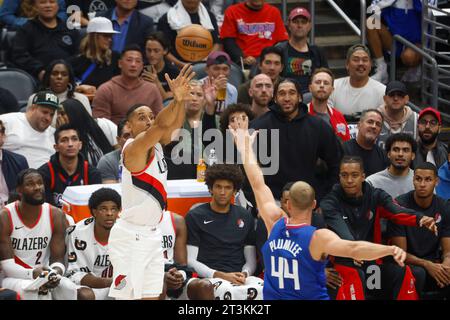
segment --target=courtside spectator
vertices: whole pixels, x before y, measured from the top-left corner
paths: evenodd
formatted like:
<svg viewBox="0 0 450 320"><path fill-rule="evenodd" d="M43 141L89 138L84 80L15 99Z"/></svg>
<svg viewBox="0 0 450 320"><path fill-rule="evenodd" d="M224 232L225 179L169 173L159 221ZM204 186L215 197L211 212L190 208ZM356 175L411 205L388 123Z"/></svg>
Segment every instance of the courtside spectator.
<svg viewBox="0 0 450 320"><path fill-rule="evenodd" d="M58 99L56 95L49 91L41 91L36 94L32 102L32 105L28 107L26 113L18 112L0 115L0 120L2 120L6 130L5 136L6 140L2 148L22 155L26 158L30 168L37 168L49 160L54 151L53 147L54 143L54 139L53 135L55 130L51 125L54 116L56 111L60 107Z"/></svg>
<svg viewBox="0 0 450 320"><path fill-rule="evenodd" d="M143 56L140 49L137 45L133 45L124 49L119 60L119 67L121 70L121 74L112 78L111 80L101 85L98 89L92 104L93 108L93 114L95 118L107 118L117 124L121 119L125 118L127 112L130 106L139 103L144 103L150 107L156 116L163 107L162 98L155 84L142 80L140 76L143 69Z"/></svg>
<svg viewBox="0 0 450 320"><path fill-rule="evenodd" d="M18 67L26 71L40 80L43 79L45 68L49 63L57 59L64 59L70 57L78 52L80 37L78 30L74 29L70 30L66 27L66 22L60 19L57 15L59 7L56 0L35 0L34 5L37 11L37 17L30 20L17 30L12 47L12 62Z"/></svg>
<svg viewBox="0 0 450 320"><path fill-rule="evenodd" d="M419 114L418 127L418 132L419 136L418 143L418 147L415 160L414 161L414 167L415 167L424 162L429 162L433 164L437 167L439 167L446 162L448 153L447 149L447 145L439 140L439 135L442 123L440 112L432 107L428 107L421 110Z"/></svg>
<svg viewBox="0 0 450 320"><path fill-rule="evenodd" d="M385 85L369 77L372 65L370 53L369 49L365 45L357 44L348 49L346 60L346 68L349 76L337 79L335 82L335 89L330 97L330 100L336 108L346 116L351 116L360 113L365 110L369 109L376 108L383 104L383 97L385 93Z"/></svg>
<svg viewBox="0 0 450 320"><path fill-rule="evenodd" d="M97 16L105 17L112 21L114 30L120 32L113 35L112 50L121 53L127 45L138 44L142 52L144 52L145 46L145 40L149 34L151 34L154 30L154 26L153 19L143 14L136 10L138 0L115 0L116 6L104 12L97 14Z"/></svg>
<svg viewBox="0 0 450 320"><path fill-rule="evenodd" d="M358 124L358 132L356 138L348 141L343 144L344 154L350 156L358 156L362 159L365 173L368 176L383 170L387 167L389 163L384 151L376 143L377 139L380 134L383 120L382 114L376 109L370 109L363 112Z"/></svg>
<svg viewBox="0 0 450 320"><path fill-rule="evenodd" d="M244 2L232 5L226 9L223 23L220 30L220 36L223 42L224 49L230 56L232 60L239 65L244 64L248 66L256 65L255 64L262 51L265 47L272 46L278 42L283 41L288 39L288 35L286 30L279 9L264 2L264 0L247 0Z"/></svg>
<svg viewBox="0 0 450 320"><path fill-rule="evenodd" d="M393 80L387 84L385 94L383 98L385 103L377 109L383 114L383 124L381 132L376 143L382 148L384 148L385 143L389 136L396 133L401 133L399 132L410 134L415 139L417 139L417 129L418 114L410 108L407 104L409 100L409 97L406 86L402 82Z"/></svg>
<svg viewBox="0 0 450 320"><path fill-rule="evenodd" d="M81 84L93 86L97 88L101 85L120 73L120 69L118 67L119 53L111 50L112 39L113 35L117 33L112 27L111 21L103 17L96 17L89 21L87 28L87 36L81 41L80 48L80 54L68 60L73 68L77 84Z"/></svg>
<svg viewBox="0 0 450 320"><path fill-rule="evenodd" d="M299 81L301 88L303 94L309 91L310 76L314 73L315 69L323 67L328 68L328 63L323 51L316 46L308 44L308 35L312 27L311 20L311 16L308 10L301 7L297 7L290 12L288 19L289 40L275 45L282 50L284 54L285 66L282 73L283 77L292 78Z"/></svg>
<svg viewBox="0 0 450 320"><path fill-rule="evenodd" d="M441 167L439 168L438 173L439 182L436 188L436 194L445 200L446 200L450 199L450 153L448 153L447 160L447 161L443 163ZM449 146L447 146L447 150L450 150Z"/></svg>
<svg viewBox="0 0 450 320"><path fill-rule="evenodd" d="M221 46L219 38L219 30L215 16L204 6L201 0L180 0L161 17L158 22L158 30L163 32L168 41L171 45L167 58L168 61L175 64L180 70L186 63L176 50L175 45L177 34L182 28L195 24L200 25L209 31L213 39L213 46L212 51L220 50Z"/></svg>

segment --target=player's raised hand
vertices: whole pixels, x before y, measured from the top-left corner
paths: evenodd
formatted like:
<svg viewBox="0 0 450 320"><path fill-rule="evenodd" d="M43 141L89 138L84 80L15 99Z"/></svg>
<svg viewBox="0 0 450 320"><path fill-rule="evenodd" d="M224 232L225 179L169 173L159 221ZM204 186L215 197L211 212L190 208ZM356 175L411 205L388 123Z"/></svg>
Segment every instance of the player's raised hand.
<svg viewBox="0 0 450 320"><path fill-rule="evenodd" d="M433 217L432 217L425 216L421 218L419 223L420 227L424 227L428 229L432 232L437 236L438 234L437 226Z"/></svg>
<svg viewBox="0 0 450 320"><path fill-rule="evenodd" d="M182 274L175 268L171 268L170 270L165 273L165 278L168 290L169 289L173 289L175 290L181 287L184 281Z"/></svg>
<svg viewBox="0 0 450 320"><path fill-rule="evenodd" d="M190 90L189 83L195 75L195 71L192 71L192 65L186 64L182 69L179 74L173 81L166 72L165 77L172 93L173 93L174 100L179 102L184 101L190 100Z"/></svg>
<svg viewBox="0 0 450 320"><path fill-rule="evenodd" d="M241 122L238 122L236 128L234 128L230 125L229 124L229 129L233 137L236 147L241 154L243 155L250 150L255 140L258 133L258 131L255 131L250 135L249 131L245 128L241 128L242 124Z"/></svg>
<svg viewBox="0 0 450 320"><path fill-rule="evenodd" d="M407 255L405 251L402 249L396 246L391 246L392 250L392 255L394 260L402 267L405 265L404 262L405 260Z"/></svg>

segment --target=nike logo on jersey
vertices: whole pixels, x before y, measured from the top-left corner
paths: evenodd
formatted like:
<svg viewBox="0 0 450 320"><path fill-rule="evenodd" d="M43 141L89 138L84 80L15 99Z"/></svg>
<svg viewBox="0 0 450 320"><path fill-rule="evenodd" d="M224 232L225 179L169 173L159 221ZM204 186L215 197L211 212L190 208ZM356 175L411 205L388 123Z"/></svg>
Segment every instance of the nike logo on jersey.
<svg viewBox="0 0 450 320"><path fill-rule="evenodd" d="M407 294L413 294L415 292L410 290L409 290L408 289Z"/></svg>
<svg viewBox="0 0 450 320"><path fill-rule="evenodd" d="M17 227L16 225L15 230L18 230L24 227L25 226Z"/></svg>
<svg viewBox="0 0 450 320"><path fill-rule="evenodd" d="M347 220L349 218L346 216L341 217L345 220Z"/></svg>
<svg viewBox="0 0 450 320"><path fill-rule="evenodd" d="M209 221L204 220L204 223L205 225L210 223L214 221L213 220Z"/></svg>

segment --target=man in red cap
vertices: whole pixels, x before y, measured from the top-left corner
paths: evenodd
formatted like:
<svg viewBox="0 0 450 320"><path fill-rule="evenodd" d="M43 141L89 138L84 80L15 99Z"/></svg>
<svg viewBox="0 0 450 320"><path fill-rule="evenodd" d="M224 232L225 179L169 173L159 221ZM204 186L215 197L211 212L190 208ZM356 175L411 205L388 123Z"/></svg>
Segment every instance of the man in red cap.
<svg viewBox="0 0 450 320"><path fill-rule="evenodd" d="M308 35L312 27L311 20L311 16L307 9L301 7L297 7L290 12L287 25L289 32L289 40L278 44L276 46L282 49L285 55L284 57L285 65L282 76L296 79L301 85L302 94L309 91L309 85L310 77L316 68L320 68L323 67L328 68L328 63L325 56L321 50L316 46L308 44Z"/></svg>
<svg viewBox="0 0 450 320"><path fill-rule="evenodd" d="M418 133L419 135L418 146L414 163L414 168L425 162L429 162L433 164L438 168L447 161L448 152L447 151L447 146L438 139L442 122L440 112L432 107L428 107L419 112L418 125Z"/></svg>

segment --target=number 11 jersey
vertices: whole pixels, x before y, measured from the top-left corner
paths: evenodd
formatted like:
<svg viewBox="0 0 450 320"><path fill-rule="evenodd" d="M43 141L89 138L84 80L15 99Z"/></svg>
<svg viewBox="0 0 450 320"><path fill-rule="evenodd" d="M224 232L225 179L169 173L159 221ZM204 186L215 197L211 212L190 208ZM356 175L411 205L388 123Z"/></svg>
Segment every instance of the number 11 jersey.
<svg viewBox="0 0 450 320"><path fill-rule="evenodd" d="M263 296L265 300L329 300L326 287L326 283L325 268L327 261L317 261L312 258L309 251L309 247L311 240L316 228L306 224L294 225L289 225L285 217L275 223L269 236L262 249L265 267Z"/></svg>

